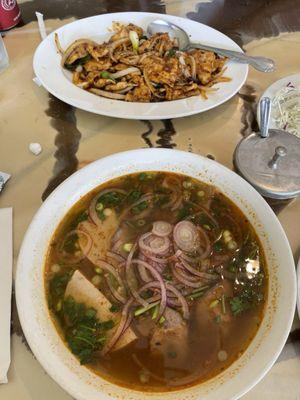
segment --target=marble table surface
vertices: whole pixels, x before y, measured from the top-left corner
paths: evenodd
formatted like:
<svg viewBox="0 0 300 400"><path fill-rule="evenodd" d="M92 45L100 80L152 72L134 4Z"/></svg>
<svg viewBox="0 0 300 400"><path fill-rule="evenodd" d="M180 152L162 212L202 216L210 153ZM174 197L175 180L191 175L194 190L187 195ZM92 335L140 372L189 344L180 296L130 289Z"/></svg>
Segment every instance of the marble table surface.
<svg viewBox="0 0 300 400"><path fill-rule="evenodd" d="M264 90L273 82L280 78L300 71L300 0L96 0L35 0L31 1L19 1L23 19L21 24L3 37L10 59L10 67L0 75L0 170L10 173L12 177L0 197L0 207L12 206L14 210L14 260L16 261L23 235L34 214L43 201L55 187L71 174L91 161L116 152L137 148L154 147L177 148L210 157L231 168L233 151L239 139L257 129L256 112L257 101ZM216 109L194 116L173 120L152 121L148 120L135 121L115 119L92 114L73 108L54 97L33 82L32 56L40 40L35 11L44 13L47 32L74 20L101 13L125 11L146 11L172 14L181 16L210 25L231 37L251 55L259 54L275 59L277 66L276 72L264 75L252 69L245 84L233 98ZM12 349L12 360L8 378L10 383L0 386L0 400L67 400L71 398L44 371L31 352L22 333L13 298ZM273 368L257 386L244 396L242 400L300 400L300 320L295 316L294 324L285 348ZM300 198L284 205L272 205L288 237L296 260L300 254ZM43 152L38 156L33 155L27 148L32 141L42 144Z"/></svg>

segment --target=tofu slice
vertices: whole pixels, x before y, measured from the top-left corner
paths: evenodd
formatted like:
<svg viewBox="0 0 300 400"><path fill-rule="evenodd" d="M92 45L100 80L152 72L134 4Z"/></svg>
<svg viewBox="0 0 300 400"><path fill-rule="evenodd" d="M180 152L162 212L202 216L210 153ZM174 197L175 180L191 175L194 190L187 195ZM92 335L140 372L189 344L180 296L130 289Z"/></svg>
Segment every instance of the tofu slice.
<svg viewBox="0 0 300 400"><path fill-rule="evenodd" d="M109 300L78 270L76 270L73 275L66 288L65 297L69 296L73 297L75 301L79 303L84 303L88 307L94 308L97 312L97 316L100 321L105 321L110 319L115 320L118 316L120 319L120 313L112 313L110 310L111 304ZM112 351L118 350L126 346L138 338L130 326L120 338L113 348ZM107 332L108 339L113 335L116 327Z"/></svg>

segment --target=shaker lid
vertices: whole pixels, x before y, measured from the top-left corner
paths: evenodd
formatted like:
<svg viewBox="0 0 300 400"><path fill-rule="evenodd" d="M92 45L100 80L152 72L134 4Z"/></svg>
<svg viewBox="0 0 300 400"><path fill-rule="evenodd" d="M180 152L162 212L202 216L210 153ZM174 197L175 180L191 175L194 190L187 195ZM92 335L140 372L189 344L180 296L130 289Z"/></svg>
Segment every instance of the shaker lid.
<svg viewBox="0 0 300 400"><path fill-rule="evenodd" d="M261 117L261 133L253 133L241 140L236 149L234 155L234 162L236 167L243 177L250 183L263 195L270 198L279 199L286 199L300 196L300 139L296 136L280 130L274 129L268 130L268 115L264 114ZM264 98L260 104L263 114L267 107L267 114L270 112L270 99Z"/></svg>

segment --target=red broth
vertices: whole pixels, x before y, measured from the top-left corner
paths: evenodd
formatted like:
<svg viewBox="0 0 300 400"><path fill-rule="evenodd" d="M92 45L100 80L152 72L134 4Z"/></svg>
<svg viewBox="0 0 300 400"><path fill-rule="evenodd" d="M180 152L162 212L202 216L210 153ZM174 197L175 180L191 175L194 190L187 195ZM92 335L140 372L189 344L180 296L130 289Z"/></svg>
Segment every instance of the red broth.
<svg viewBox="0 0 300 400"><path fill-rule="evenodd" d="M122 177L108 182L89 193L73 206L59 225L51 241L46 259L45 280L49 309L58 330L66 344L82 364L106 379L119 385L143 391L171 391L197 384L215 376L232 364L245 350L255 335L262 319L268 284L267 268L262 246L251 224L239 208L215 187L183 175L163 172L143 172ZM87 289L83 296L79 282L84 281Z"/></svg>

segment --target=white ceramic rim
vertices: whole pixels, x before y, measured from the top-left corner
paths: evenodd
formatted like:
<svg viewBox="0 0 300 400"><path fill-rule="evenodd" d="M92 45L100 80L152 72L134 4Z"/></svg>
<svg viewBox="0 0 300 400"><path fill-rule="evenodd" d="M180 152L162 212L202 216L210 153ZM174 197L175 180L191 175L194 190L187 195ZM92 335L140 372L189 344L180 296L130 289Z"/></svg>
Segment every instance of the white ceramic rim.
<svg viewBox="0 0 300 400"><path fill-rule="evenodd" d="M200 399L205 395L207 400L219 400L238 399L260 381L276 360L286 342L294 316L296 297L296 278L293 258L287 238L279 222L271 209L263 199L246 181L230 170L214 161L193 154L175 150L161 149L145 149L130 151L109 156L94 162L74 174L61 184L46 200L34 217L26 233L19 256L16 278L16 298L20 321L27 340L36 357L52 378L74 397L80 400L97 400L101 391L101 400L120 398L137 400L149 398L155 400L163 398L167 400ZM254 226L263 243L270 270L270 281L269 294L265 316L256 336L243 355L220 375L202 384L181 391L165 393L143 393L121 388L107 382L79 365L75 358L62 342L49 318L42 284L44 252L57 225L69 207L77 201L82 195L106 180L131 172L145 170L162 170L186 173L207 182L212 181L244 211ZM265 237L264 224L272 228Z"/></svg>
<svg viewBox="0 0 300 400"><path fill-rule="evenodd" d="M133 22L145 28L152 19L162 18L180 26L196 41L202 40L207 44L242 52L241 48L233 41L225 35L214 29L203 24L183 18L164 14L136 12L123 12L119 13L104 14L78 20L63 26L50 34L39 45L34 55L33 64L34 72L46 90L61 100L75 107L97 114L120 118L133 119L163 119L176 118L191 115L209 110L225 102L235 95L244 83L248 73L248 65L228 62L226 75L232 77L232 81L215 85L218 91L210 94L208 99L204 100L199 96L173 101L158 103L132 103L102 98L94 95L77 87L66 78L67 74L62 69L60 65L60 57L56 50L54 42L54 34L58 32L63 48L74 40L85 36L100 40L106 40L109 36L106 30L113 21ZM102 35L96 33L99 26L102 26Z"/></svg>

